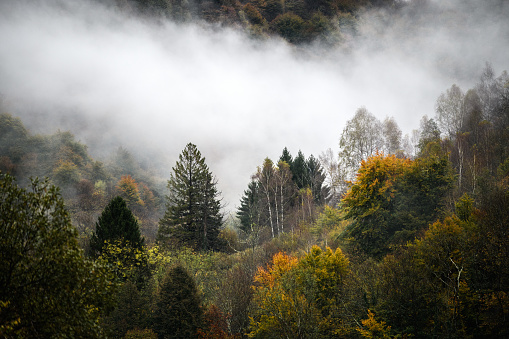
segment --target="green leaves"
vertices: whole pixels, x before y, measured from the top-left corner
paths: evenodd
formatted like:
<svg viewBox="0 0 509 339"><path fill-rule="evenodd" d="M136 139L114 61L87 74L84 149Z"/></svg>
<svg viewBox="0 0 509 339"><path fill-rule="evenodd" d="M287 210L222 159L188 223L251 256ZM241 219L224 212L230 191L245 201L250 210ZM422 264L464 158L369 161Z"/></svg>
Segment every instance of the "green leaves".
<svg viewBox="0 0 509 339"><path fill-rule="evenodd" d="M391 246L403 245L408 241L412 241L419 230L423 230L441 214L446 194L451 190L453 177L449 162L445 157L431 156L427 158L421 158L414 161L398 158L394 155L385 156L378 153L362 162L356 178L342 201L342 205L346 212L345 217L353 222L342 235L343 239L353 239L358 246L367 254L379 259L389 252Z"/></svg>
<svg viewBox="0 0 509 339"><path fill-rule="evenodd" d="M33 180L30 190L18 188L11 176L0 174L0 269L0 299L1 303L0 334L6 337L87 337L91 338L103 336L99 324L99 318L113 303L112 296L115 285L111 283L111 277L103 267L86 259L78 245L76 231L72 226L63 202L54 186L50 186L47 181L41 182Z"/></svg>

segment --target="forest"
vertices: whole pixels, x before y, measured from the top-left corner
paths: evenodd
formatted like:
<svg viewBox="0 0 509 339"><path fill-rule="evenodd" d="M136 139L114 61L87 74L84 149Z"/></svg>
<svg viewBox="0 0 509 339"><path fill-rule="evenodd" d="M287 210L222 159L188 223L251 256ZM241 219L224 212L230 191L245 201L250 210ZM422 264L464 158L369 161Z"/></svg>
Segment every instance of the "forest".
<svg viewBox="0 0 509 339"><path fill-rule="evenodd" d="M70 131L34 133L0 101L0 327L1 338L409 338L501 338L509 336L509 106L509 75L486 62L470 89L452 83L434 100L434 110L421 117L419 128L404 135L395 117L378 118L365 107L356 109L337 136L337 144L317 155L283 147L278 158L265 158L247 179L238 207L229 213L224 205L217 180L199 146L190 139L165 177L124 145L101 157L94 157L87 146ZM424 6L423 1L262 1L115 1L114 5L142 16L165 16L177 21L201 20L242 27L257 39L276 34L296 46L319 40L324 44L342 30L331 22L351 24L362 9L378 7L397 13L408 6Z"/></svg>

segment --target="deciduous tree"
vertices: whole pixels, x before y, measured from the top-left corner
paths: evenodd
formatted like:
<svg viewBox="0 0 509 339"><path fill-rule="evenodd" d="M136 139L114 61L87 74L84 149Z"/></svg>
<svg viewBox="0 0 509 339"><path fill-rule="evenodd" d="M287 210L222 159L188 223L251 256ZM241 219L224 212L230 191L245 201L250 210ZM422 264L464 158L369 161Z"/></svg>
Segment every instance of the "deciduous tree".
<svg viewBox="0 0 509 339"><path fill-rule="evenodd" d="M104 335L100 326L100 319L113 304L114 290L115 285L110 282L111 277L104 267L85 258L77 240L77 234L64 207L64 203L56 188L45 181L33 180L30 189L26 190L18 187L13 178L0 173L0 336L6 338L48 338L53 337L96 338Z"/></svg>

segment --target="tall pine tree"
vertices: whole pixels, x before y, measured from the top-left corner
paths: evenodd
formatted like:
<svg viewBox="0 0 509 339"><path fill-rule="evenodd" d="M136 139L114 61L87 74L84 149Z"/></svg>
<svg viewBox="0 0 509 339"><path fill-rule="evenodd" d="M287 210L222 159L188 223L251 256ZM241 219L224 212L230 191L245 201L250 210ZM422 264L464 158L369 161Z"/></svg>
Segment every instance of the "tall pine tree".
<svg viewBox="0 0 509 339"><path fill-rule="evenodd" d="M158 237L160 241L176 245L185 245L201 251L214 250L222 249L222 242L219 237L220 229L222 224L221 205L215 181L200 152L194 144L189 143L180 155L168 182L169 195L167 197L167 210L160 222Z"/></svg>

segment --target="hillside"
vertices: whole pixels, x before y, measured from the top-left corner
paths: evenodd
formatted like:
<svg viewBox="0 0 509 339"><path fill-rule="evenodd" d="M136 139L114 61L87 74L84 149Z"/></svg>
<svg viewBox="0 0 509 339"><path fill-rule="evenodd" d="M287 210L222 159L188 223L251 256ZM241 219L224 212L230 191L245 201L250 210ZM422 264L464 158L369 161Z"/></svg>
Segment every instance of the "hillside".
<svg viewBox="0 0 509 339"><path fill-rule="evenodd" d="M0 147L0 338L77 338L502 338L509 336L509 78L507 62L509 2L501 0L477 1L217 0L206 1L154 0L51 0L46 3L24 0L12 6L0 5Z"/></svg>

